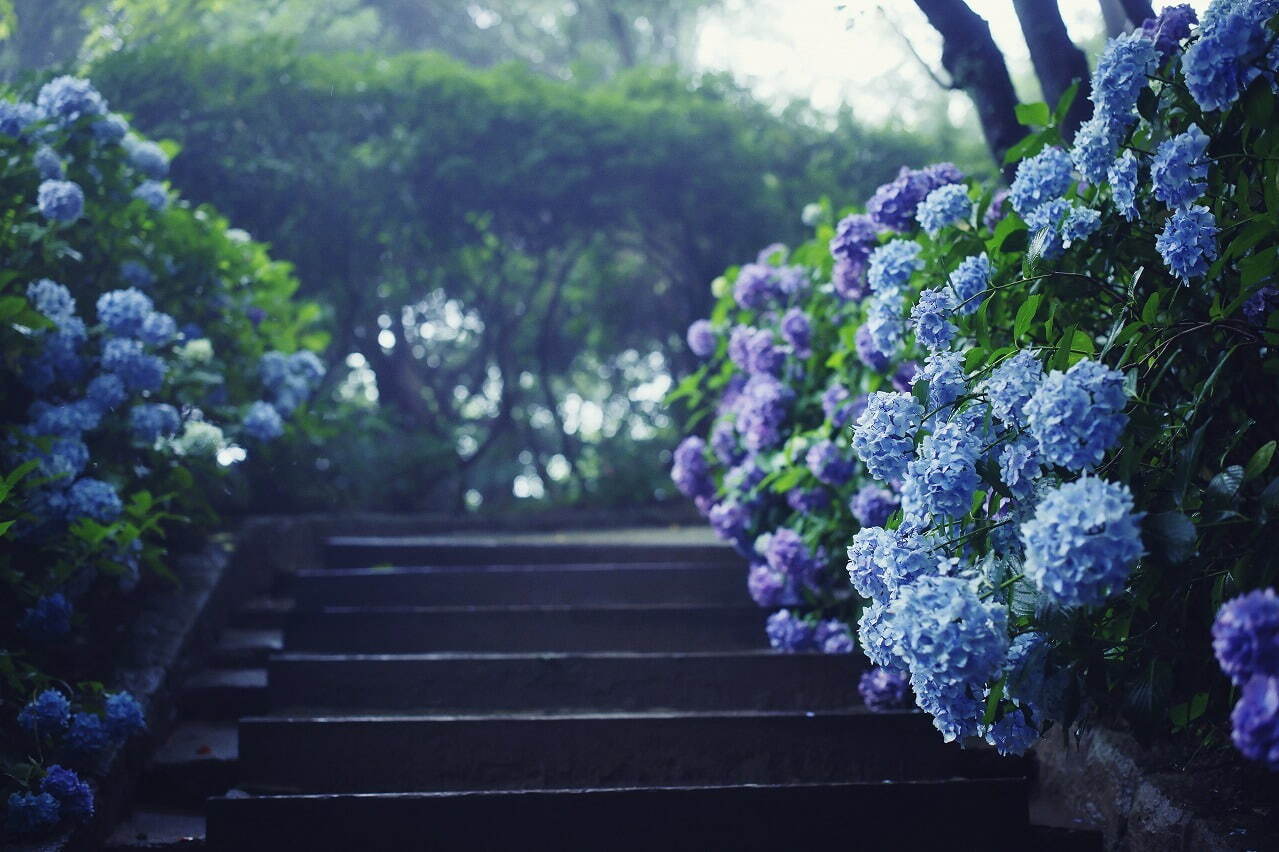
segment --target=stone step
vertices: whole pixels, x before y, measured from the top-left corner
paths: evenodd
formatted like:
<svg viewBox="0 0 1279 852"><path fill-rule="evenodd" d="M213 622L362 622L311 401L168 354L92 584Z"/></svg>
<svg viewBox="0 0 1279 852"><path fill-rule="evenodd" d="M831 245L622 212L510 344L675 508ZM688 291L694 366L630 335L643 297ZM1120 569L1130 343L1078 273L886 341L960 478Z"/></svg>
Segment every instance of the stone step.
<svg viewBox="0 0 1279 852"><path fill-rule="evenodd" d="M230 721L246 715L265 713L268 709L267 672L265 668L209 668L196 673L187 679L177 696L177 708L187 719L205 721Z"/></svg>
<svg viewBox="0 0 1279 852"><path fill-rule="evenodd" d="M706 852L711 849L745 852L827 848L886 849L968 848L1026 849L1026 781L1015 778L938 782L703 787L691 788L246 797L212 799L209 804L209 840L212 849L241 852L294 849L322 852L359 849L365 852L424 850L482 852L553 849L568 852Z"/></svg>
<svg viewBox="0 0 1279 852"><path fill-rule="evenodd" d="M238 731L235 723L188 722L179 725L154 755L140 781L138 799L148 805L198 809L207 797L224 794L238 782L240 773L238 758Z"/></svg>
<svg viewBox="0 0 1279 852"><path fill-rule="evenodd" d="M294 602L291 598L274 596L260 596L247 602L231 616L230 626L237 628L260 629L278 629L282 628L289 614L294 608Z"/></svg>
<svg viewBox="0 0 1279 852"><path fill-rule="evenodd" d="M740 565L709 563L626 563L605 565L517 566L307 570L294 575L291 586L299 607L412 605L435 606L483 605L554 605L749 604L745 569Z"/></svg>
<svg viewBox="0 0 1279 852"><path fill-rule="evenodd" d="M997 757L993 751L945 744L923 715L911 712L875 714L866 712L792 713L736 713L249 718L240 720L240 758L246 789L278 793L331 793L745 784L817 783L1006 776L1025 773L1025 762Z"/></svg>
<svg viewBox="0 0 1279 852"><path fill-rule="evenodd" d="M192 850L205 848L206 819L203 812L183 811L137 810L116 827L101 848L106 852L129 852L133 850Z"/></svg>
<svg viewBox="0 0 1279 852"><path fill-rule="evenodd" d="M602 539L557 540L553 537L536 537L524 540L513 539L455 538L436 536L342 536L328 538L325 549L326 566L330 568L352 568L378 566L504 565L663 562L707 562L745 566L742 558L725 544L664 543L659 538L649 542L613 541Z"/></svg>
<svg viewBox="0 0 1279 852"><path fill-rule="evenodd" d="M861 707L856 680L866 665L863 655L782 654L769 650L718 653L682 653L340 655L278 654L269 660L269 688L272 708L323 708L327 711L372 710L421 712L578 711L831 710Z"/></svg>
<svg viewBox="0 0 1279 852"><path fill-rule="evenodd" d="M285 634L285 647L291 651L341 653L518 652L682 651L746 650L766 646L763 612L754 606L672 606L652 607L617 606L605 607L335 607L314 611L297 610L290 615Z"/></svg>
<svg viewBox="0 0 1279 852"><path fill-rule="evenodd" d="M283 649L283 631L279 628L228 628L223 630L209 657L209 665L218 668L264 666L270 655Z"/></svg>

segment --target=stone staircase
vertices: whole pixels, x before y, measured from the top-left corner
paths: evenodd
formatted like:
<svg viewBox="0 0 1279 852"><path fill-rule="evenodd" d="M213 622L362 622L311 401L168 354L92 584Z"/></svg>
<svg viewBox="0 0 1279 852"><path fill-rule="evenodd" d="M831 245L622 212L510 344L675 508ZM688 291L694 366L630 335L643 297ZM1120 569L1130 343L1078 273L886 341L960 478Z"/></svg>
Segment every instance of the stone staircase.
<svg viewBox="0 0 1279 852"><path fill-rule="evenodd" d="M984 848L1100 849L1092 834L1029 825L1030 762L944 744L922 714L865 712L855 689L862 656L780 655L766 648L760 611L746 597L743 565L729 550L713 545L558 540L400 538L331 538L325 564L284 578L277 597L249 602L222 637L207 669L192 676L180 698L181 724L153 760L141 784L136 811L110 838L108 850L207 847L219 850L777 850L815 843L906 849L961 839Z"/></svg>

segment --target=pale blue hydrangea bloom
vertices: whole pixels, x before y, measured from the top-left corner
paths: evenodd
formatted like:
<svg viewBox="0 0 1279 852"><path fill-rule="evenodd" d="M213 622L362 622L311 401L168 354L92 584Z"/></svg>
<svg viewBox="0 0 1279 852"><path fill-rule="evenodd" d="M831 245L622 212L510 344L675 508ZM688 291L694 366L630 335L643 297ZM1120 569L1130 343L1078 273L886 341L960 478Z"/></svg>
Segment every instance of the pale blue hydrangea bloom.
<svg viewBox="0 0 1279 852"><path fill-rule="evenodd" d="M98 319L110 331L114 334L125 337L137 336L142 329L145 321L154 311L154 306L150 297L134 288L106 292L100 296L96 304Z"/></svg>
<svg viewBox="0 0 1279 852"><path fill-rule="evenodd" d="M107 111L107 103L88 80L65 75L52 79L40 89L36 99L36 104L43 118L50 119L64 126L77 120L82 117L104 115Z"/></svg>
<svg viewBox="0 0 1279 852"><path fill-rule="evenodd" d="M1207 274L1209 264L1218 257L1216 238L1218 231L1215 218L1207 206L1193 205L1175 211L1168 219L1163 230L1156 239L1156 247L1169 271L1184 282Z"/></svg>
<svg viewBox="0 0 1279 852"><path fill-rule="evenodd" d="M1022 435L1002 447L999 453L998 460L1001 479L1015 497L1023 499L1033 494L1035 481L1040 477L1042 472L1040 456L1037 442L1029 436Z"/></svg>
<svg viewBox="0 0 1279 852"><path fill-rule="evenodd" d="M103 523L110 523L118 519L123 510L123 505L114 486L101 480L86 477L77 481L68 489L67 496L68 514L69 518L88 517Z"/></svg>
<svg viewBox="0 0 1279 852"><path fill-rule="evenodd" d="M1046 493L1036 508L1034 517L1021 525L1021 536L1026 555L1023 570L1026 576L1046 598L1063 608L1098 605L1122 589L1135 562L1143 553L1138 522L1142 516L1134 513L1132 496L1126 486L1087 476L1074 482L1066 483Z"/></svg>
<svg viewBox="0 0 1279 852"><path fill-rule="evenodd" d="M963 315L971 315L979 310L984 299L978 297L989 288L994 269L988 256L983 253L965 258L950 275L949 282L956 295L956 310Z"/></svg>
<svg viewBox="0 0 1279 852"><path fill-rule="evenodd" d="M170 315L155 311L146 316L138 333L138 338L149 345L158 346L171 342L177 337L178 333L176 322Z"/></svg>
<svg viewBox="0 0 1279 852"><path fill-rule="evenodd" d="M1151 164L1151 176L1154 196L1170 209L1186 206L1202 197L1207 187L1208 162L1206 154L1209 138L1193 123L1185 132L1166 140L1159 145Z"/></svg>
<svg viewBox="0 0 1279 852"><path fill-rule="evenodd" d="M1118 142L1113 126L1099 114L1082 123L1075 135L1073 145L1070 153L1073 164L1087 182L1091 184L1099 184L1105 181L1108 168L1113 160Z"/></svg>
<svg viewBox="0 0 1279 852"><path fill-rule="evenodd" d="M1015 210L1024 217L1043 204L1059 198L1066 193L1072 182L1072 163L1068 153L1059 147L1049 146L1039 153L1022 161L1017 170L1015 178L1010 188L1010 200Z"/></svg>
<svg viewBox="0 0 1279 852"><path fill-rule="evenodd" d="M1263 24L1267 4L1217 4L1210 7L1205 17L1199 38L1187 48L1181 59L1181 66L1187 87L1195 101L1205 111L1223 110L1235 102L1243 90L1261 71L1250 65L1266 49L1267 41Z"/></svg>
<svg viewBox="0 0 1279 852"><path fill-rule="evenodd" d="M894 672L908 672L908 662L902 654L901 636L889 607L885 602L875 600L868 606L863 608L858 624L858 639L865 655L874 664Z"/></svg>
<svg viewBox="0 0 1279 852"><path fill-rule="evenodd" d="M949 321L949 315L955 311L954 293L949 289L940 288L922 291L911 313L916 340L928 350L940 350L948 348L958 330L956 326Z"/></svg>
<svg viewBox="0 0 1279 852"><path fill-rule="evenodd" d="M927 573L934 571L937 565L937 557L931 553L931 546L927 540L910 530L890 530L876 526L868 526L858 531L847 550L847 571L853 588L863 597L884 603L892 599L901 588Z"/></svg>
<svg viewBox="0 0 1279 852"><path fill-rule="evenodd" d="M908 463L902 490L902 505L906 522L926 525L930 520L962 517L970 511L973 496L980 482L975 466L982 450L980 437L967 429L961 421L950 421L939 426L934 432L923 439L916 457Z"/></svg>
<svg viewBox="0 0 1279 852"><path fill-rule="evenodd" d="M922 268L924 264L920 256L923 246L912 240L896 239L874 249L869 256L869 267L867 279L873 293L878 293L902 287L908 282L912 274Z"/></svg>
<svg viewBox="0 0 1279 852"><path fill-rule="evenodd" d="M874 294L867 302L867 317L864 327L868 329L871 342L879 353L888 354L895 352L904 337L905 325L903 314L905 307L905 297L902 291L897 289L889 289Z"/></svg>
<svg viewBox="0 0 1279 852"><path fill-rule="evenodd" d="M1003 362L979 385L979 390L987 397L994 415L1008 427L1016 429L1025 426L1023 410L1043 379L1043 368L1039 361L1030 350L1021 350Z"/></svg>
<svg viewBox="0 0 1279 852"><path fill-rule="evenodd" d="M162 385L167 369L163 361L156 356L145 354L141 341L124 338L112 338L104 344L102 358L102 369L117 374L130 391L156 391Z"/></svg>
<svg viewBox="0 0 1279 852"><path fill-rule="evenodd" d="M985 731L985 739L1001 756L1022 755L1037 743L1042 735L1040 729L1026 719L1028 710L1017 708L1008 711Z"/></svg>
<svg viewBox="0 0 1279 852"><path fill-rule="evenodd" d="M881 480L896 480L904 474L907 460L913 453L915 435L921 424L924 411L918 402L908 394L884 392L870 394L866 409L858 419L854 431L852 443L854 449L872 477Z"/></svg>
<svg viewBox="0 0 1279 852"><path fill-rule="evenodd" d="M282 436L284 429L282 418L273 406L263 401L257 401L251 405L243 420L243 428L246 435L259 442L267 442Z"/></svg>
<svg viewBox="0 0 1279 852"><path fill-rule="evenodd" d="M1148 77L1158 65L1158 56L1154 42L1138 30L1116 37L1110 41L1099 60L1093 75L1091 98L1096 107L1095 114L1112 126L1116 131L1126 129L1136 120L1136 104L1141 91L1148 86Z"/></svg>
<svg viewBox="0 0 1279 852"><path fill-rule="evenodd" d="M1047 463L1078 471L1093 467L1101 462L1106 451L1116 443L1127 421L1125 410L1124 375L1088 358L1078 362L1065 372L1054 371L1044 378L1024 409L1029 432L1037 441L1042 455Z"/></svg>
<svg viewBox="0 0 1279 852"><path fill-rule="evenodd" d="M961 741L981 734L986 701L980 698L981 689L978 685L965 682L943 682L912 672L910 682L916 697L917 706L932 716L933 725L941 734L945 742Z"/></svg>
<svg viewBox="0 0 1279 852"><path fill-rule="evenodd" d="M33 158L34 165L42 180L62 180L65 176L65 166L58 154L49 146L43 144L36 152Z"/></svg>
<svg viewBox="0 0 1279 852"><path fill-rule="evenodd" d="M76 307L75 301L68 288L47 278L31 282L26 289L27 299L38 313L56 324L61 325L63 321L74 316Z"/></svg>
<svg viewBox="0 0 1279 852"><path fill-rule="evenodd" d="M91 129L94 137L99 143L106 145L119 143L124 139L129 129L128 121L122 116L116 113L111 113L100 118L94 122Z"/></svg>
<svg viewBox="0 0 1279 852"><path fill-rule="evenodd" d="M136 187L132 194L133 198L142 200L154 211L163 211L168 205L168 192L164 184L158 181L148 180Z"/></svg>
<svg viewBox="0 0 1279 852"><path fill-rule="evenodd" d="M35 104L24 102L15 102L8 100L0 99L0 133L15 138L21 138L24 134L25 129L34 122L40 120L40 113Z"/></svg>
<svg viewBox="0 0 1279 852"><path fill-rule="evenodd" d="M944 685L980 684L985 682L1000 670L1006 658L1009 645L1006 608L997 602L981 600L969 582L958 577L930 575L902 588L892 611L892 621L902 640L904 655L909 664L913 684L922 679Z"/></svg>
<svg viewBox="0 0 1279 852"><path fill-rule="evenodd" d="M962 184L947 184L932 191L919 205L916 216L922 228L931 236L935 236L944 228L954 225L967 222L972 215L973 205L966 186Z"/></svg>
<svg viewBox="0 0 1279 852"><path fill-rule="evenodd" d="M1118 212L1128 221L1134 221L1139 216L1136 204L1136 199L1139 176L1139 162L1131 151L1125 151L1111 164L1108 174L1108 180L1111 186L1112 198Z"/></svg>
<svg viewBox="0 0 1279 852"><path fill-rule="evenodd" d="M152 180L162 180L168 174L169 166L169 159L160 146L150 141L130 137L126 142L126 148L131 162L135 168Z"/></svg>
<svg viewBox="0 0 1279 852"><path fill-rule="evenodd" d="M815 649L815 627L788 609L782 609L767 618L766 632L772 647L777 650L788 653Z"/></svg>
<svg viewBox="0 0 1279 852"><path fill-rule="evenodd" d="M180 417L178 411L172 405L160 403L146 403L133 406L130 412L130 430L135 439L149 444L161 437L169 437L176 433L180 425Z"/></svg>
<svg viewBox="0 0 1279 852"><path fill-rule="evenodd" d="M80 186L74 182L63 180L45 180L38 186L37 203L40 213L47 219L58 222L69 223L76 221L84 214L85 196Z"/></svg>
<svg viewBox="0 0 1279 852"><path fill-rule="evenodd" d="M930 409L937 411L949 406L967 391L966 379L963 367L964 355L960 352L932 352L926 360L922 368L913 378L912 385L921 381L928 381L928 404Z"/></svg>
<svg viewBox="0 0 1279 852"><path fill-rule="evenodd" d="M1075 242L1083 242L1090 236L1098 231L1100 227L1100 213L1093 209L1079 205L1072 204L1062 220L1060 228L1060 237L1063 248L1070 248Z"/></svg>

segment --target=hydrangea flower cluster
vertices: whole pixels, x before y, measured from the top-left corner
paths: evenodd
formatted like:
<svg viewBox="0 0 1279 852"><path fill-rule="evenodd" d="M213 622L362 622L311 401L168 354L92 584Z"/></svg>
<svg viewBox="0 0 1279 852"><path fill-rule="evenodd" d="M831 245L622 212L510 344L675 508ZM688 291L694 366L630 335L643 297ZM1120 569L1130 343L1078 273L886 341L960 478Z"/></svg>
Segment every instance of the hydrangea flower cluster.
<svg viewBox="0 0 1279 852"><path fill-rule="evenodd" d="M1106 451L1116 443L1127 421L1124 411L1126 400L1123 375L1095 361L1086 359L1076 363L1065 372L1053 371L1046 376L1022 409L1028 430L1038 443L1039 449L1046 461L1073 471L1088 469L1100 463Z"/></svg>
<svg viewBox="0 0 1279 852"><path fill-rule="evenodd" d="M961 184L947 184L932 191L917 208L917 218L924 231L934 236L946 227L967 222L972 215L973 203L969 197L967 187Z"/></svg>
<svg viewBox="0 0 1279 852"><path fill-rule="evenodd" d="M881 667L873 667L861 675L858 686L859 694L868 709L874 712L886 712L908 708L913 703L908 678L902 673Z"/></svg>
<svg viewBox="0 0 1279 852"><path fill-rule="evenodd" d="M1242 686L1240 697L1231 715L1233 742L1242 754L1274 771L1279 771L1279 598L1273 588L1255 590L1222 604L1212 628L1213 649L1222 670L1234 684Z"/></svg>

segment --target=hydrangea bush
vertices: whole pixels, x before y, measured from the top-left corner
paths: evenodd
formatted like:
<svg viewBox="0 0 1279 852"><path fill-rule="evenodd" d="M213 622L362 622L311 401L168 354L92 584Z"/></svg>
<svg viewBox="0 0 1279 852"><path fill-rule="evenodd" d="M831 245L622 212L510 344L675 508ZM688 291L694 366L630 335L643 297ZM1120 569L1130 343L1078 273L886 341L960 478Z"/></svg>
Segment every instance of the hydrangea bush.
<svg viewBox="0 0 1279 852"><path fill-rule="evenodd" d="M1141 736L1174 733L1225 743L1233 697L1212 664L1213 650L1243 694L1234 713L1234 740L1247 755L1279 767L1279 730L1273 597L1247 596L1212 622L1226 597L1275 582L1272 520L1279 498L1272 462L1279 386L1279 291L1273 278L1279 244L1279 118L1275 113L1279 3L1268 0L1217 0L1200 23L1182 6L1107 45L1092 79L1093 116L1069 144L1057 128L1071 102L1018 108L1029 135L1008 154L1016 173L1008 190L978 186L947 164L903 172L857 211L825 212L811 243L727 273L712 286L719 303L689 336L706 365L675 390L709 438L684 443L675 481L750 562L749 590L769 610L767 637L779 649L812 648L816 626L837 619L856 627L857 645L875 665L861 689L872 710L897 706L909 689L947 740L982 738L1003 753L1023 753L1050 725L1122 720ZM808 332L801 347L785 333L799 311Z"/></svg>
<svg viewBox="0 0 1279 852"><path fill-rule="evenodd" d="M0 94L0 170L5 226L0 233L0 322L2 435L0 457L0 760L4 765L4 831L20 836L93 816L91 777L104 755L146 726L144 709L129 693L107 693L98 681L110 663L112 626L131 612L148 576L169 576L165 560L176 540L190 539L217 522L215 501L240 462L251 463L291 429L324 372L313 351L325 341L308 330L319 311L290 301L297 284L287 266L271 261L263 248L212 211L181 200L164 181L173 147L141 139L86 80L60 76L29 92Z"/></svg>

